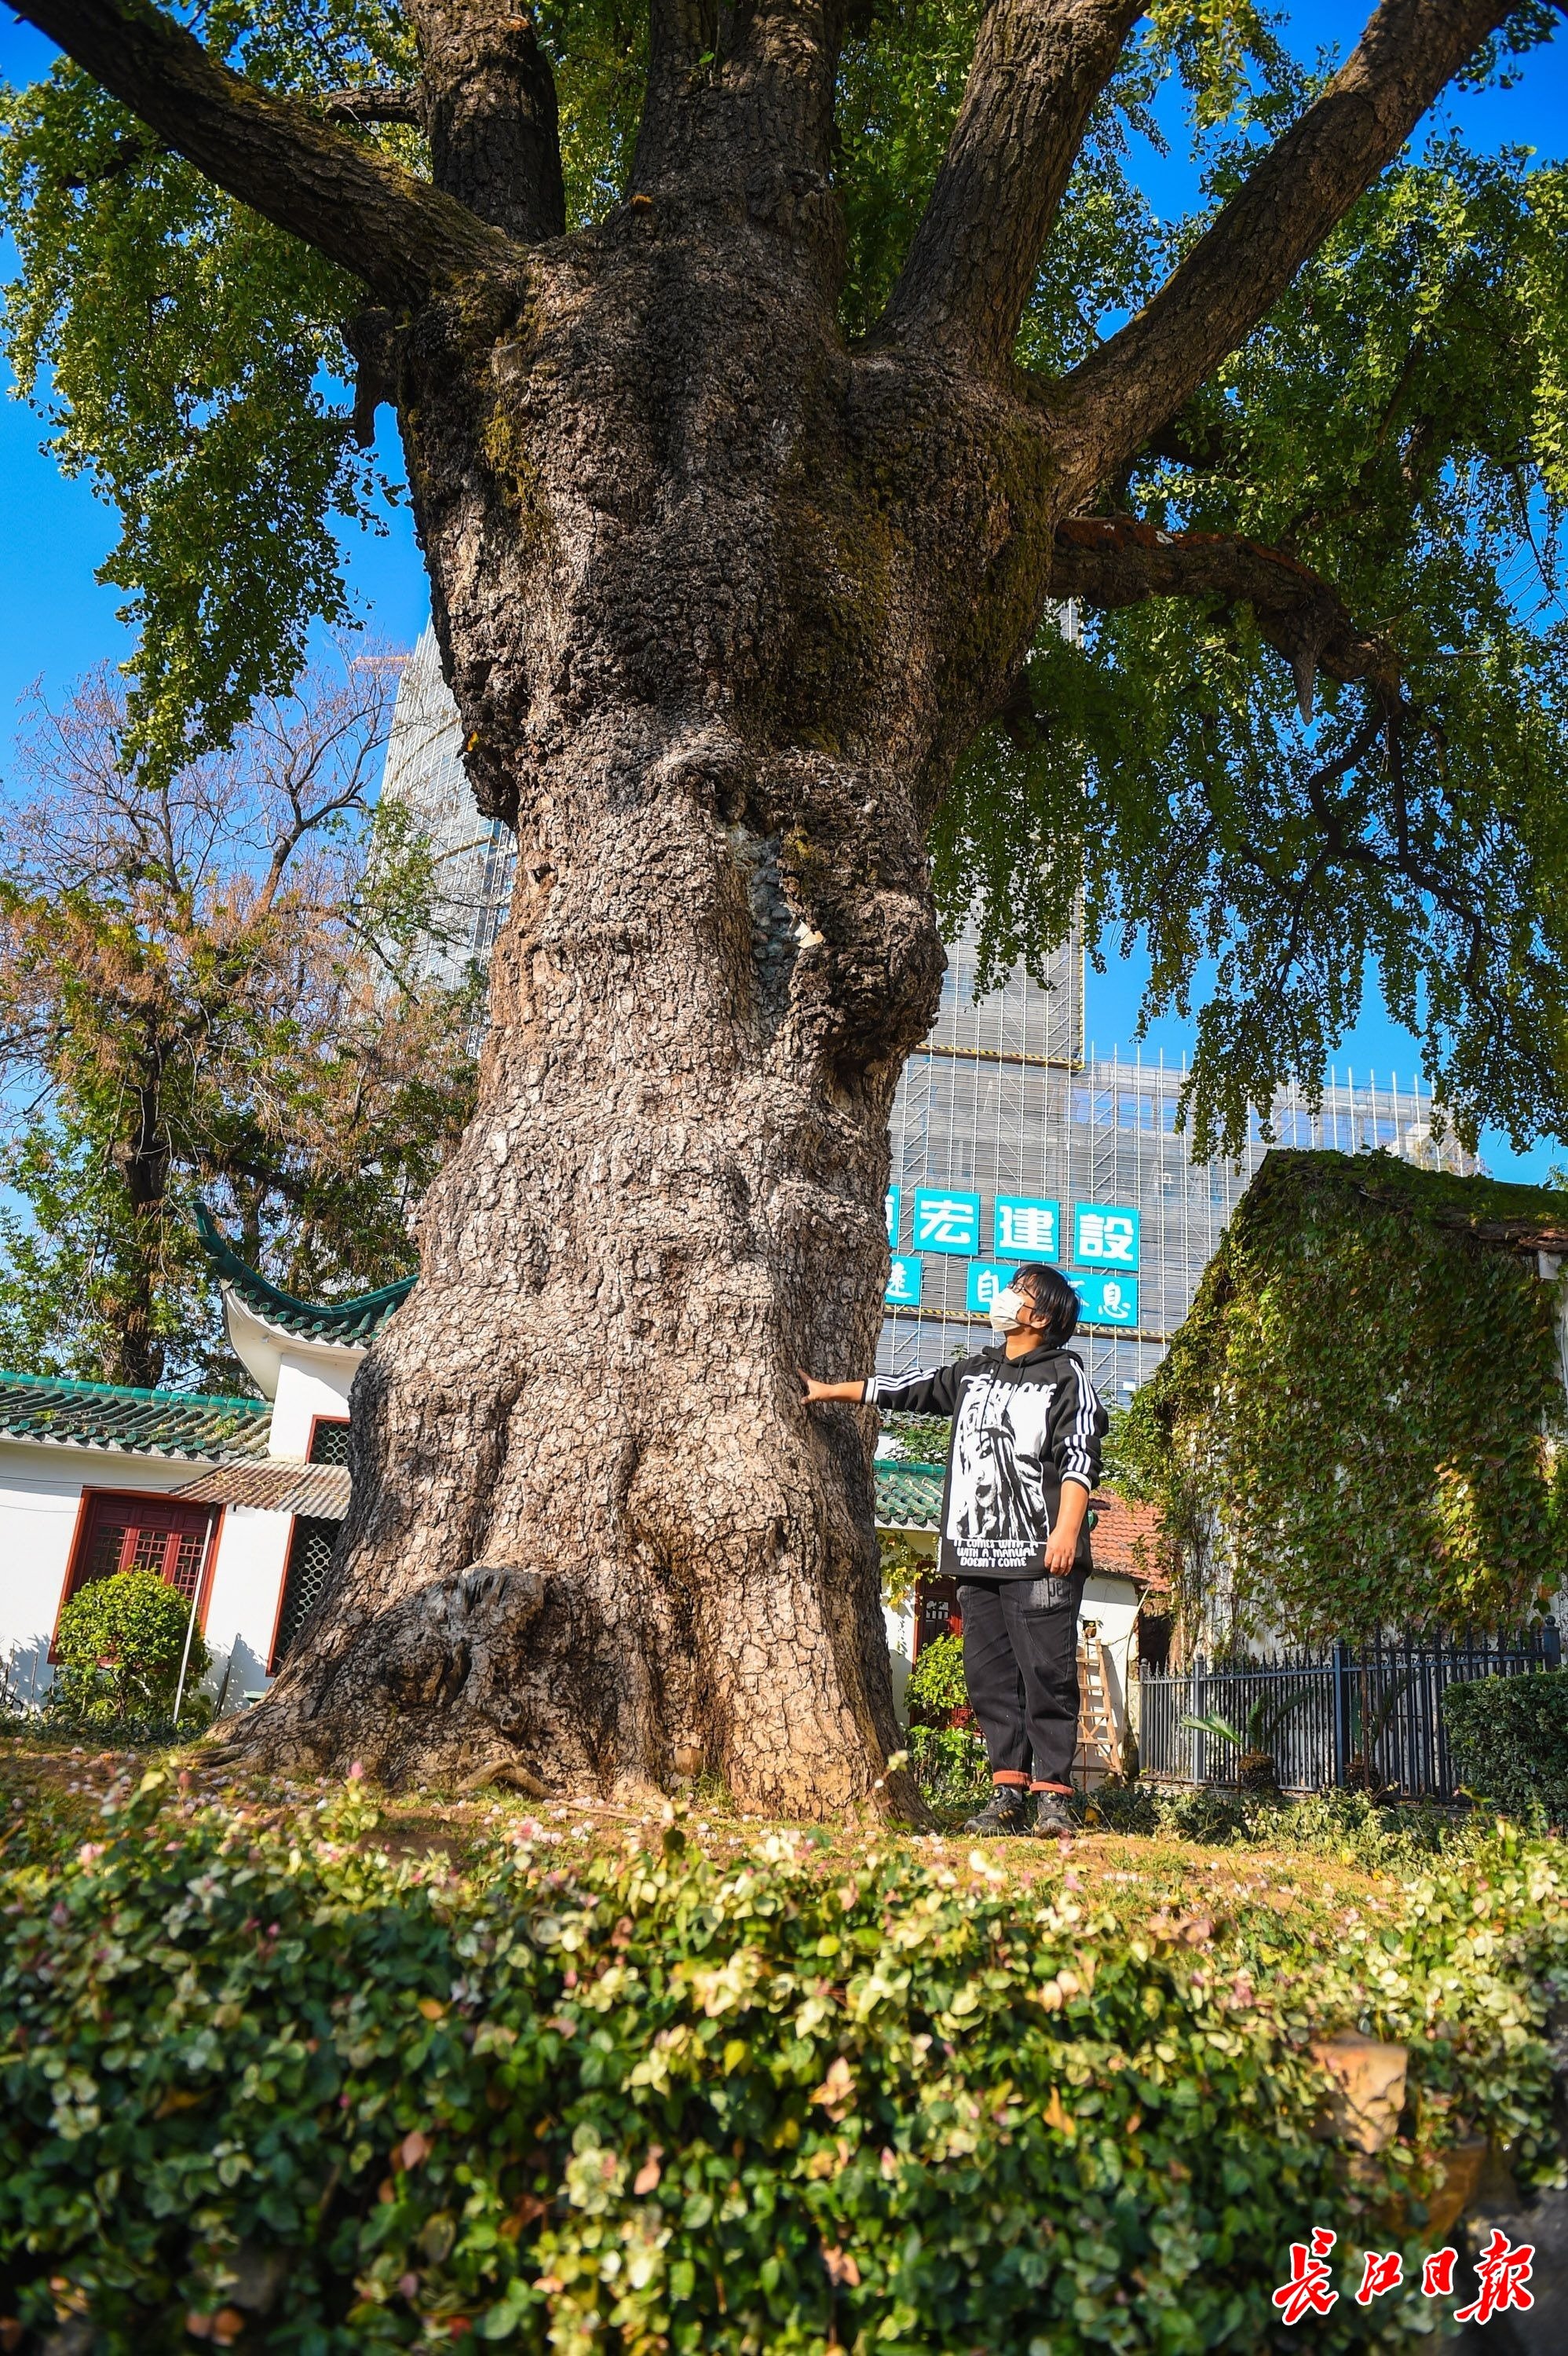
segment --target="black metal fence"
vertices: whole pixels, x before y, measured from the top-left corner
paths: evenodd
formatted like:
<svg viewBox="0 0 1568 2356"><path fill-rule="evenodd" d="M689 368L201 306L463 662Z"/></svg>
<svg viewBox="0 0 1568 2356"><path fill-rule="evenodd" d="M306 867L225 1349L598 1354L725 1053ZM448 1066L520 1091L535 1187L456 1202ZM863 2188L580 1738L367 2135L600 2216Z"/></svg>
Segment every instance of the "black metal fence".
<svg viewBox="0 0 1568 2356"><path fill-rule="evenodd" d="M1302 1794L1338 1786L1383 1791L1405 1797L1447 1800L1456 1797L1440 1697L1449 1685L1485 1676L1522 1675L1562 1665L1560 1633L1549 1619L1528 1631L1441 1644L1413 1637L1358 1649L1339 1643L1325 1652L1293 1652L1209 1663L1199 1654L1188 1674L1140 1676L1138 1740L1141 1772L1153 1780L1192 1785L1236 1785L1243 1751L1228 1740L1182 1724L1185 1719L1217 1715L1249 1740L1245 1746L1274 1758L1281 1789Z"/></svg>

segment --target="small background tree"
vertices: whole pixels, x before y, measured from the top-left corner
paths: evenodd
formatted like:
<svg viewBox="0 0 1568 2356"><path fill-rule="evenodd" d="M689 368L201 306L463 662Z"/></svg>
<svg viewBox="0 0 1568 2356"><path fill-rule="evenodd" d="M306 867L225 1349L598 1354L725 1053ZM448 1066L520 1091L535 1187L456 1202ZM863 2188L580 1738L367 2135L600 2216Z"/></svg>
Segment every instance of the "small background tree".
<svg viewBox="0 0 1568 2356"><path fill-rule="evenodd" d="M408 809L375 802L390 716L396 669L374 659L313 672L293 695L263 702L230 752L191 759L156 790L131 770L124 694L108 673L95 675L60 712L39 709L23 751L23 780L0 810L0 1066L13 1108L0 1167L12 1196L0 1211L0 1359L13 1366L150 1387L171 1378L229 1389L250 1386L223 1344L210 1274L195 1237L193 1206L203 1196L223 1214L244 1255L293 1290L323 1296L376 1287L412 1269L407 1219L472 1108L479 978L447 986L427 970L438 884L430 850Z"/></svg>
<svg viewBox="0 0 1568 2356"><path fill-rule="evenodd" d="M167 1721L173 1715L188 1630L190 1641L182 1717L195 1728L210 1717L210 1705L194 1690L209 1665L210 1654L199 1628L190 1630L191 1603L153 1571L125 1571L89 1583L73 1596L61 1612L56 1641L58 1666L51 1708L70 1724L127 1728Z"/></svg>

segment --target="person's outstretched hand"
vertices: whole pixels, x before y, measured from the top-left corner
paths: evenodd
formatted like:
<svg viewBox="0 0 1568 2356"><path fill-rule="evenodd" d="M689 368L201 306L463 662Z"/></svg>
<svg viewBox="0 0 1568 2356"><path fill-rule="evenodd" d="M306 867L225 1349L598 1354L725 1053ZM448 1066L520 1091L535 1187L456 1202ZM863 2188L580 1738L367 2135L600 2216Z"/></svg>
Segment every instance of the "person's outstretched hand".
<svg viewBox="0 0 1568 2356"><path fill-rule="evenodd" d="M834 1387L812 1377L803 1369L797 1369L803 1385L803 1398L808 1403L830 1399L834 1394Z"/></svg>

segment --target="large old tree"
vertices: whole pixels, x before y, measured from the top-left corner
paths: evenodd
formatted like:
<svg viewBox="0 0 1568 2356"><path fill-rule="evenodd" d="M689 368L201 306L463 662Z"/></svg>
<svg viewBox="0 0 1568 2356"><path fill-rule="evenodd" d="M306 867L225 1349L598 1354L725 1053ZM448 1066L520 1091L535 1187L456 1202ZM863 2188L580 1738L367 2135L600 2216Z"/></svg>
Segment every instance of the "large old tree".
<svg viewBox="0 0 1568 2356"><path fill-rule="evenodd" d="M891 1096L935 1007L943 965L933 893L983 900L997 958L1086 884L1091 919L1151 926L1157 993L1183 1002L1201 960L1216 958L1194 1104L1205 1137L1228 1132L1289 1068L1312 1078L1353 1011L1369 954L1461 1119L1563 1125L1559 641L1530 612L1552 567L1564 456L1561 177L1409 137L1451 78L1492 76L1551 30L1551 11L1484 0L1385 0L1339 69L1300 70L1248 8L1164 9L1145 27L1135 0L992 0L989 6L655 0L647 23L572 0L529 16L506 0L409 0L409 23L356 2L205 7L198 39L148 5L16 0L76 63L15 107L5 190L26 264L10 329L23 373L48 365L66 457L95 466L127 520L113 561L143 629L133 709L149 791L179 749L221 737L296 655L303 619L339 600L325 519L370 495L320 391L342 332L357 362L357 425L393 402L475 796L517 830L517 893L496 967L479 1113L423 1206L421 1281L358 1380L353 1509L313 1636L244 1736L262 1755L445 1774L507 1759L542 1783L635 1792L706 1765L748 1806L821 1815L867 1796L896 1740L881 1642L864 1419L803 1411L795 1371L867 1365L880 1321ZM1199 215L1168 234L1139 209L1123 153L1168 69L1190 95L1206 175ZM1045 621L1064 596L1101 617L1080 650Z"/></svg>

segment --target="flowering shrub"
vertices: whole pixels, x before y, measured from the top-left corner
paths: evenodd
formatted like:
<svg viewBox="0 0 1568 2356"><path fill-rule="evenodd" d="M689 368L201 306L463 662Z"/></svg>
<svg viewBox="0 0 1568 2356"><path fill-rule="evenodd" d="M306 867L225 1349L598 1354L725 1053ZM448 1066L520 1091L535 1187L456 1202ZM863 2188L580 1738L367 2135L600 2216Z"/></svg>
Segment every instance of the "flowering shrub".
<svg viewBox="0 0 1568 2356"><path fill-rule="evenodd" d="M1289 2242L1336 2230L1352 2287L1365 2247L1415 2251L1442 2147L1477 2128L1510 2142L1523 2178L1558 2173L1544 2010L1568 1959L1568 1910L1556 1848L1506 1836L1462 1872L1435 1869L1384 1923L1304 1933L1269 1905L1178 1915L1125 1890L1101 1900L1041 1858L1019 1880L978 1853L773 1833L724 1864L694 1853L679 1823L629 1827L619 1847L566 1872L537 1825L494 1840L464 1875L368 1850L371 1807L355 1793L316 1816L182 1804L155 1773L64 1867L36 1860L0 1878L0 2311L40 2336L76 2316L98 2356L241 2340L303 2356L487 2343L559 2356L848 2349L987 2356L1136 2356L1265 2344ZM1307 2040L1348 2023L1408 2041L1412 2077L1403 2133L1374 2160L1356 2159L1317 2130L1328 2081ZM1314 2331L1315 2350L1399 2346L1433 2319L1402 2291L1365 2309L1345 2296Z"/></svg>
<svg viewBox="0 0 1568 2356"><path fill-rule="evenodd" d="M165 1721L173 1713L192 1606L161 1578L149 1571L128 1571L94 1580L79 1590L61 1611L55 1645L59 1664L52 1699L56 1713L77 1725L112 1727ZM195 1689L211 1657L199 1629L191 1631L186 1686L194 1704Z"/></svg>

